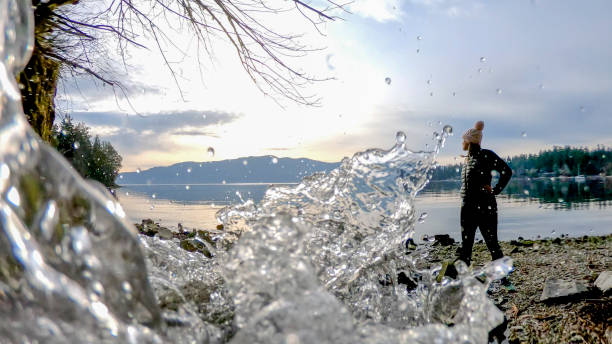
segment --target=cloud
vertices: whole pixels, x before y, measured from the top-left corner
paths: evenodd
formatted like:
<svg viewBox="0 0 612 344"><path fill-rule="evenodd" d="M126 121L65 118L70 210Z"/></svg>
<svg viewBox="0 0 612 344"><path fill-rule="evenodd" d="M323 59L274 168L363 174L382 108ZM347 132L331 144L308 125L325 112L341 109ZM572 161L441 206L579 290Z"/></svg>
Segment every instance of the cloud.
<svg viewBox="0 0 612 344"><path fill-rule="evenodd" d="M200 137L218 138L215 129L219 126L236 121L241 115L223 112L191 110L157 114L150 114L142 116L130 115L117 112L75 112L70 114L74 121L83 122L90 127L92 135L99 135L102 139L110 141L120 154L128 156L144 154L151 151L160 152L168 152L183 149L190 144L180 141L184 137L187 141Z"/></svg>
<svg viewBox="0 0 612 344"><path fill-rule="evenodd" d="M400 20L402 13L400 9L401 0L357 0L350 5L350 11L363 17L368 18L372 18L377 21L381 22L396 21Z"/></svg>

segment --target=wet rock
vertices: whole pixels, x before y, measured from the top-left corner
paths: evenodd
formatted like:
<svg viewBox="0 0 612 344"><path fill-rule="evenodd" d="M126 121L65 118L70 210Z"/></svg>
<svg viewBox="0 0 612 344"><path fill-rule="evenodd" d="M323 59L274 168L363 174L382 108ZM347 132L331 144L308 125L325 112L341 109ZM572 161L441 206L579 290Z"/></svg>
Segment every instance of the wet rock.
<svg viewBox="0 0 612 344"><path fill-rule="evenodd" d="M456 241L447 234L441 234L439 235L434 235L435 241L433 245L436 246L440 245L441 246L449 246L454 244L455 242Z"/></svg>
<svg viewBox="0 0 612 344"><path fill-rule="evenodd" d="M180 242L180 247L190 252L197 252L201 253L207 257L212 259L212 255L211 253L205 245L204 243L197 239L185 239Z"/></svg>
<svg viewBox="0 0 612 344"><path fill-rule="evenodd" d="M511 240L510 243L511 245L519 247L530 247L534 246L535 242L532 240Z"/></svg>
<svg viewBox="0 0 612 344"><path fill-rule="evenodd" d="M510 253L512 254L516 253L520 253L525 252L518 247L514 247Z"/></svg>
<svg viewBox="0 0 612 344"><path fill-rule="evenodd" d="M214 246L215 246L215 243L211 236L211 233L207 231L202 230L198 230L197 233L197 237L204 240L210 244Z"/></svg>
<svg viewBox="0 0 612 344"><path fill-rule="evenodd" d="M162 239L167 240L169 240L173 238L173 233L170 229L163 227L159 227L158 231L156 235Z"/></svg>
<svg viewBox="0 0 612 344"><path fill-rule="evenodd" d="M606 293L610 291L612 288L612 271L604 271L598 276L594 283L597 288L603 292L601 293Z"/></svg>
<svg viewBox="0 0 612 344"><path fill-rule="evenodd" d="M587 287L583 283L576 281L571 281L553 278L548 278L545 283L543 291L540 298L540 301L552 301L556 300L558 301L570 299L578 296L588 291Z"/></svg>
<svg viewBox="0 0 612 344"><path fill-rule="evenodd" d="M554 244L561 244L562 242L561 238L558 238L558 237L552 240L553 245Z"/></svg>
<svg viewBox="0 0 612 344"><path fill-rule="evenodd" d="M398 277L398 284L402 284L406 285L408 291L410 291L414 290L417 286L417 284L409 277L404 273L406 272L400 272L397 277Z"/></svg>

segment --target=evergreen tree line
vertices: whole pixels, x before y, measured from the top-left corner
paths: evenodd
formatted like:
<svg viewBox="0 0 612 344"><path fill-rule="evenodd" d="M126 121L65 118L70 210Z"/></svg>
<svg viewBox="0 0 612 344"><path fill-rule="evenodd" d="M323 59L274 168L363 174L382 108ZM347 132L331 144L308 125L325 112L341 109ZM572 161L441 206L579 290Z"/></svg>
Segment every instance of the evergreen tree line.
<svg viewBox="0 0 612 344"><path fill-rule="evenodd" d="M72 165L83 177L96 180L100 182L107 187L111 188L116 187L115 181L121 167L122 158L108 141L101 141L97 135L92 139L87 126L83 123L74 123L70 117L66 116L58 125L54 125L52 131L54 139L52 143L55 147Z"/></svg>
<svg viewBox="0 0 612 344"><path fill-rule="evenodd" d="M536 154L523 154L507 158L506 161L513 171L513 176L540 177L590 175L612 175L612 148L599 145L593 149L585 147L556 146L551 149L541 151ZM461 171L462 164L443 165L435 169L432 175L432 180L444 180L459 179Z"/></svg>

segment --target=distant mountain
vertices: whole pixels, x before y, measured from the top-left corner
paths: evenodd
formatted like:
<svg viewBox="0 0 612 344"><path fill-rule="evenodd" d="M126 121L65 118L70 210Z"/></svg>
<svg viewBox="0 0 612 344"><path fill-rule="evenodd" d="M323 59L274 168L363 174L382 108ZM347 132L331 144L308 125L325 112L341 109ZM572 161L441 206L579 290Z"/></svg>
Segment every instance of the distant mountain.
<svg viewBox="0 0 612 344"><path fill-rule="evenodd" d="M139 173L135 172L120 173L117 181L118 185L137 184L187 184L210 183L257 183L290 183L297 182L305 176L321 171L329 171L339 166L340 163L329 163L303 158L296 159L288 158L275 158L271 156L260 156L210 162L184 162L164 167L154 167Z"/></svg>

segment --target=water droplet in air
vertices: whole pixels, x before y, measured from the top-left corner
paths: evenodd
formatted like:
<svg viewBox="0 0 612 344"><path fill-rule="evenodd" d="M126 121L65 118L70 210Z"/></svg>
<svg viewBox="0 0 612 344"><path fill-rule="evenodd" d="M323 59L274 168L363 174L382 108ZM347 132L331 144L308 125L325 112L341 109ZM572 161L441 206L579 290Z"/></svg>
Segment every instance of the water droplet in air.
<svg viewBox="0 0 612 344"><path fill-rule="evenodd" d="M426 217L427 219L428 213L426 212L422 212L424 213L421 213L418 219L418 223L422 223L425 222Z"/></svg>
<svg viewBox="0 0 612 344"><path fill-rule="evenodd" d="M386 77L385 79L385 83L388 85L390 85L392 80L391 79L390 77Z"/></svg>
<svg viewBox="0 0 612 344"><path fill-rule="evenodd" d="M155 199L156 198L156 194L154 194L156 193L152 194L152 198Z"/></svg>
<svg viewBox="0 0 612 344"><path fill-rule="evenodd" d="M429 92L431 93L428 95L433 96L433 92Z"/></svg>
<svg viewBox="0 0 612 344"><path fill-rule="evenodd" d="M453 129L452 126L448 125L445 125L443 128L443 132L449 135L453 133Z"/></svg>
<svg viewBox="0 0 612 344"><path fill-rule="evenodd" d="M73 146L75 149L79 149L80 145L80 144L79 142L75 142L74 141Z"/></svg>
<svg viewBox="0 0 612 344"><path fill-rule="evenodd" d="M501 88L497 88L496 91L497 94L502 94L502 89Z"/></svg>
<svg viewBox="0 0 612 344"><path fill-rule="evenodd" d="M406 139L406 134L402 131L398 131L396 134L396 142L399 143L404 143Z"/></svg>
<svg viewBox="0 0 612 344"><path fill-rule="evenodd" d="M427 80L426 82L429 86L431 84L431 80Z"/></svg>
<svg viewBox="0 0 612 344"><path fill-rule="evenodd" d="M123 179L123 175L119 175L119 178L122 179Z"/></svg>
<svg viewBox="0 0 612 344"><path fill-rule="evenodd" d="M579 110L580 108L580 112L583 112L584 114L585 110L585 107L584 106L580 106Z"/></svg>
<svg viewBox="0 0 612 344"><path fill-rule="evenodd" d="M275 157L273 157L271 161L272 161L273 164L277 164L278 163L278 159Z"/></svg>
<svg viewBox="0 0 612 344"><path fill-rule="evenodd" d="M538 87L540 88L538 89L542 89L540 90L544 89L544 86L541 82Z"/></svg>
<svg viewBox="0 0 612 344"><path fill-rule="evenodd" d="M215 155L215 151L213 147L208 147L207 152L210 157L213 157Z"/></svg>
<svg viewBox="0 0 612 344"><path fill-rule="evenodd" d="M564 199L562 198L558 198L558 202L561 203L565 202L564 201Z"/></svg>
<svg viewBox="0 0 612 344"><path fill-rule="evenodd" d="M136 171L137 174L141 173L141 169L139 168L137 168Z"/></svg>
<svg viewBox="0 0 612 344"><path fill-rule="evenodd" d="M481 63L485 63L487 61L486 57L480 57L480 61Z"/></svg>
<svg viewBox="0 0 612 344"><path fill-rule="evenodd" d="M420 53L420 49L416 49L416 53Z"/></svg>
<svg viewBox="0 0 612 344"><path fill-rule="evenodd" d="M206 113L205 115L204 113L202 116L203 119L206 119L207 117Z"/></svg>
<svg viewBox="0 0 612 344"><path fill-rule="evenodd" d="M530 194L529 190L525 190L527 189L523 190L523 192L525 195L529 195Z"/></svg>
<svg viewBox="0 0 612 344"><path fill-rule="evenodd" d="M452 92L452 96L456 96L456 92Z"/></svg>
<svg viewBox="0 0 612 344"><path fill-rule="evenodd" d="M527 134L524 130L521 134L522 137L527 137Z"/></svg>
<svg viewBox="0 0 612 344"><path fill-rule="evenodd" d="M190 186L188 185L186 185L185 188L186 190L190 190Z"/></svg>
<svg viewBox="0 0 612 344"><path fill-rule="evenodd" d="M556 233L557 232L553 229L551 232L552 235L555 235Z"/></svg>
<svg viewBox="0 0 612 344"><path fill-rule="evenodd" d="M421 37L420 35L415 38L418 40L422 40L422 35Z"/></svg>
<svg viewBox="0 0 612 344"><path fill-rule="evenodd" d="M226 184L226 181L224 180L223 179L222 184Z"/></svg>
<svg viewBox="0 0 612 344"><path fill-rule="evenodd" d="M187 173L191 173L192 169L190 168L188 168L187 171Z"/></svg>
<svg viewBox="0 0 612 344"><path fill-rule="evenodd" d="M247 160L243 160L242 163L242 164L246 166L247 164L248 166L248 161Z"/></svg>

